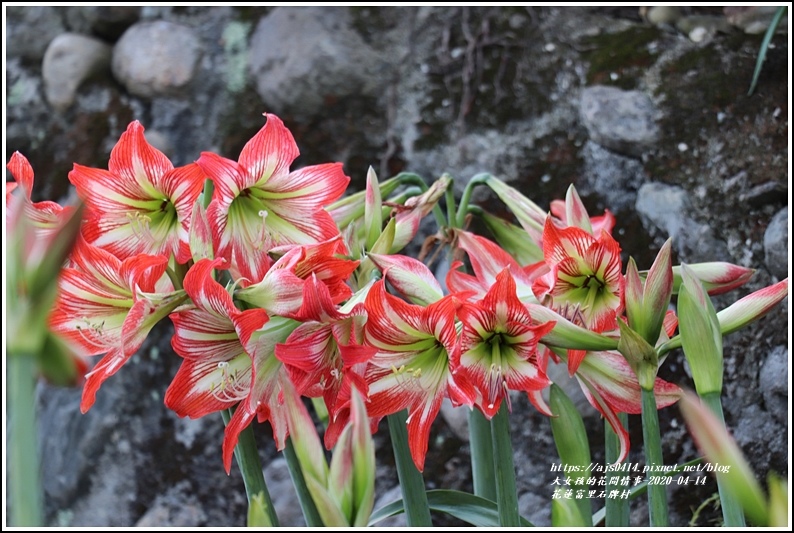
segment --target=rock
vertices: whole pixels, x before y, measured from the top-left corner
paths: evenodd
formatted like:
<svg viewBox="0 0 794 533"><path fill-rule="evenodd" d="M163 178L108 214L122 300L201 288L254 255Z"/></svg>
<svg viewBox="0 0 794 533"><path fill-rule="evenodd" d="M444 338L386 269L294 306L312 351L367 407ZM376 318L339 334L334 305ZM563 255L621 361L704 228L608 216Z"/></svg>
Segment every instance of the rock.
<svg viewBox="0 0 794 533"><path fill-rule="evenodd" d="M745 457L751 460L755 474L760 479L764 479L769 469L773 468L780 474L785 472L779 468L786 468L788 464L787 459L788 441L786 429L774 421L780 415L775 414L774 420L772 414L764 410L758 405L751 405L743 409L732 433L736 441L741 448ZM783 415L785 420L788 415L787 408Z"/></svg>
<svg viewBox="0 0 794 533"><path fill-rule="evenodd" d="M8 58L19 57L24 60L37 63L41 61L51 40L65 31L59 12L59 8L44 6L8 6L6 13L6 25L7 31L6 36Z"/></svg>
<svg viewBox="0 0 794 533"><path fill-rule="evenodd" d="M683 33L689 35L698 28L701 28L710 35L715 35L717 32L728 33L732 30L725 17L720 16L700 15L691 15L678 20L676 24L676 28Z"/></svg>
<svg viewBox="0 0 794 533"><path fill-rule="evenodd" d="M174 158L174 146L169 137L163 132L156 130L146 130L144 134L147 141L153 146L164 153L164 154L170 158Z"/></svg>
<svg viewBox="0 0 794 533"><path fill-rule="evenodd" d="M521 495L518 500L518 506L519 514L524 517L536 527L551 526L551 509L550 498L554 487L550 486L548 495L541 495L528 492Z"/></svg>
<svg viewBox="0 0 794 533"><path fill-rule="evenodd" d="M682 254L681 260L691 262L728 260L729 256L727 246L723 241L716 239L712 230L708 225L693 219L689 213L691 209L688 192L682 188L654 182L642 185L637 194L636 209L648 230L660 230L664 238L671 237L675 248Z"/></svg>
<svg viewBox="0 0 794 533"><path fill-rule="evenodd" d="M301 8L284 7L275 9L260 21L252 35L248 63L259 96L277 112L285 112L304 117L318 112L326 103L347 96L372 94L376 56L372 50L351 27L348 9L319 7Z"/></svg>
<svg viewBox="0 0 794 533"><path fill-rule="evenodd" d="M748 7L733 6L724 8L727 22L732 25L737 27L748 34L760 34L765 32L769 26L778 8L777 6L760 6ZM787 16L782 20L778 31L788 26Z"/></svg>
<svg viewBox="0 0 794 533"><path fill-rule="evenodd" d="M398 485L381 494L376 500L373 509L377 510L386 505L402 498L401 487ZM404 512L400 514L387 518L377 523L377 528L392 527L404 528L407 527L407 523Z"/></svg>
<svg viewBox="0 0 794 533"><path fill-rule="evenodd" d="M63 8L65 21L69 29L74 32L95 35L104 39L114 42L122 35L125 30L139 19L141 7L135 6L87 6Z"/></svg>
<svg viewBox="0 0 794 533"><path fill-rule="evenodd" d="M789 374L788 349L784 346L779 346L771 351L760 370L759 379L759 387L762 392L766 409L781 425L786 423L788 411L788 380Z"/></svg>
<svg viewBox="0 0 794 533"><path fill-rule="evenodd" d="M440 414L453 434L461 440L465 442L469 442L468 419L469 408L463 406L453 407L449 399L444 399L441 408Z"/></svg>
<svg viewBox="0 0 794 533"><path fill-rule="evenodd" d="M605 147L623 154L637 157L656 144L659 138L659 129L656 123L657 111L650 99L645 93L638 91L626 91L610 86L595 86L585 88L581 93L580 108L581 118L593 141Z"/></svg>
<svg viewBox="0 0 794 533"><path fill-rule="evenodd" d="M289 473L289 469L286 460L282 455L268 463L264 471L265 480L281 527L305 527L305 521L300 507L298 503L297 495Z"/></svg>
<svg viewBox="0 0 794 533"><path fill-rule="evenodd" d="M765 259L767 267L773 275L779 279L782 279L788 276L788 266L789 262L788 247L788 207L785 207L773 217L764 235L764 243Z"/></svg>
<svg viewBox="0 0 794 533"><path fill-rule="evenodd" d="M740 196L740 200L754 207L761 207L767 204L776 202L785 203L788 196L788 190L785 185L776 181L770 181L755 186L745 193Z"/></svg>
<svg viewBox="0 0 794 533"><path fill-rule="evenodd" d="M117 79L133 94L144 97L175 94L188 85L194 77L202 51L199 39L191 28L164 21L138 23L129 28L123 35L114 48L112 62L112 70Z"/></svg>
<svg viewBox="0 0 794 533"><path fill-rule="evenodd" d="M195 527L203 525L206 521L206 515L201 507L191 495L190 482L183 481L178 483L164 494L157 496L143 516L136 522L135 527Z"/></svg>
<svg viewBox="0 0 794 533"><path fill-rule="evenodd" d="M592 141L587 141L582 150L584 161L584 176L592 190L606 200L608 208L614 212L633 210L639 188L646 180L644 169L640 161L632 157L627 157L606 149Z"/></svg>
<svg viewBox="0 0 794 533"><path fill-rule="evenodd" d="M681 13L679 8L674 6L654 6L647 9L645 13L645 17L648 22L656 26L665 25L670 25L675 24L676 21L681 18Z"/></svg>
<svg viewBox="0 0 794 533"><path fill-rule="evenodd" d="M52 107L59 111L64 111L74 103L77 90L83 82L95 74L104 71L109 71L111 56L111 47L98 39L74 33L64 33L55 38L48 47L43 59L42 70L46 98Z"/></svg>

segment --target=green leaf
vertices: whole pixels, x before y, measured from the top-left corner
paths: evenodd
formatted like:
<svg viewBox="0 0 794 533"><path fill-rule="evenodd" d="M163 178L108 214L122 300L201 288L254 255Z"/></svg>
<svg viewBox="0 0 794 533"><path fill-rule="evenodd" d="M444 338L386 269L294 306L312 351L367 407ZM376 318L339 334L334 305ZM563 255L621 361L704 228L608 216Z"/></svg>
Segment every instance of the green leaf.
<svg viewBox="0 0 794 533"><path fill-rule="evenodd" d="M766 55L770 42L787 11L787 6L780 6L776 12L765 35L760 48L750 88L749 87L748 96L752 95L756 87L757 83Z"/></svg>
<svg viewBox="0 0 794 533"><path fill-rule="evenodd" d="M580 500L564 498L552 499L551 518L552 527L593 527L582 515L581 509L577 502L586 500Z"/></svg>
<svg viewBox="0 0 794 533"><path fill-rule="evenodd" d="M428 502L431 510L448 514L477 527L499 527L499 517L496 503L486 499L464 492L452 490L432 490L427 492ZM368 525L373 526L384 519L404 512L402 499L398 499L373 512ZM533 527L532 523L522 517L521 522L522 527Z"/></svg>
<svg viewBox="0 0 794 533"><path fill-rule="evenodd" d="M563 390L555 384L551 384L549 405L554 416L550 418L553 436L558 453L567 473L567 477L572 480L579 478L587 478L589 474L587 468L591 462L591 458L586 430L581 415ZM593 526L588 522L592 513L590 499L581 499L573 500L573 505L575 512L569 510L567 504L570 500L564 499L565 504L558 510L558 522L554 523L554 507L552 507L552 523L556 526Z"/></svg>

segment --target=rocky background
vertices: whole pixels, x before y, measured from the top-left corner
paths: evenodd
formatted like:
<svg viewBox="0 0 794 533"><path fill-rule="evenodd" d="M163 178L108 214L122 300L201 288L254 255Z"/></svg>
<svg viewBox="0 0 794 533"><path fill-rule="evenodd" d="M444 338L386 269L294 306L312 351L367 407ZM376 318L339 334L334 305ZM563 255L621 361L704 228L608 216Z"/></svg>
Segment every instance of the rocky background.
<svg viewBox="0 0 794 533"><path fill-rule="evenodd" d="M592 210L610 209L618 218L616 237L643 269L648 267L661 243L671 235L679 262L723 260L758 269L741 295L788 276L788 36L775 36L755 95L746 96L770 9L674 8L509 8L7 7L6 161L15 149L28 156L36 172L36 199L65 199L69 194L67 175L73 163L105 168L111 149L131 119L143 122L149 139L180 166L198 158L203 149L236 159L244 143L263 125L263 111L279 114L294 133L302 153L297 166L340 160L357 186L371 164L383 178L406 169L432 179L447 171L462 182L486 170L514 184L543 207L574 183ZM169 349L169 325L164 325L124 369L104 385L91 412L79 414L79 391L40 387L43 474L49 524L63 526L241 526L245 519L245 490L235 467L227 478L220 463L221 417L182 421L163 407L161 398L180 361ZM762 480L770 470L788 475L788 341L786 304L749 329L725 338L725 410L728 424ZM553 476L548 467L557 459L547 420L517 397L512 420L522 515L539 524L548 523ZM471 490L464 415L451 410L435 423L425 475L428 486ZM256 427L271 490L284 526L303 523L282 459L277 458L267 426ZM673 525L716 525L722 516L710 505L696 508L717 490L712 479L703 487L670 488ZM668 465L697 456L676 407L662 411L663 445ZM386 430L378 432L378 505L399 497ZM602 461L603 425L595 411L580 398L596 460ZM691 387L682 353L673 353L661 371L664 378ZM639 420L632 419L633 461L641 461ZM648 524L643 501L633 504L633 524ZM499 211L499 203L484 193L476 200ZM440 516L438 524L458 524Z"/></svg>

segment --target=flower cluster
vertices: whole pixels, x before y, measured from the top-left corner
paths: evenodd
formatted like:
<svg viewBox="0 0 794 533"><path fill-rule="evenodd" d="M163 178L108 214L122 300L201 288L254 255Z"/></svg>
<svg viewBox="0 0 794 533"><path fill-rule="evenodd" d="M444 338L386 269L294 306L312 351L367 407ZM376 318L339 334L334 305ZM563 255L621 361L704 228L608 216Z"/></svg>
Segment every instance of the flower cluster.
<svg viewBox="0 0 794 533"><path fill-rule="evenodd" d="M616 221L611 213L590 217L573 187L546 212L516 190L490 175L478 181L490 187L516 216L519 226L479 211L495 240L471 233L464 227L468 206L461 205L457 215L446 222L436 204L451 187L447 176L412 194L399 187L413 178L401 175L380 183L370 171L366 190L342 198L350 181L338 163L289 170L299 151L293 137L278 117L268 114L265 126L244 146L237 162L205 151L196 162L176 169L165 155L147 143L142 125L132 122L111 153L107 170L75 165L68 177L87 207L78 242L61 273L49 325L79 357L103 356L86 375L81 410L90 409L102 384L129 360L155 325L168 315L175 328L171 346L184 361L165 394L165 404L179 415L194 418L235 407L223 441L223 462L228 472L240 433L254 420L270 422L278 449L284 449L288 435L303 432L308 418L296 404L298 396L322 399L330 417L324 443L330 450L346 432L352 411L361 420L360 394L373 431L382 418L407 409L408 446L416 468L423 470L431 427L444 400L477 409L489 420L511 402L511 391L523 391L542 414L553 415L543 395L551 383L547 373L549 362L565 363L589 401L611 424L620 440L619 461L627 456L630 439L617 414L641 412L641 389L652 389L658 409L678 401L681 389L656 377L659 360L632 356L668 343L676 334L677 318L667 305L681 283L681 268L672 268L670 245L664 246L650 271L639 273L631 260L624 270L620 246L611 233ZM19 153L7 165L25 195L15 202L10 183L5 192L11 213L26 211L36 223L36 235L46 239L61 222L65 210L53 202L31 203L32 168ZM415 237L422 219L434 211L443 227L438 236L449 246L450 267L443 288L426 264L399 253ZM735 288L750 278L751 270L723 263L708 263L688 268L713 293ZM776 302L787 294L786 280L773 289ZM747 312L755 318L771 305Z"/></svg>

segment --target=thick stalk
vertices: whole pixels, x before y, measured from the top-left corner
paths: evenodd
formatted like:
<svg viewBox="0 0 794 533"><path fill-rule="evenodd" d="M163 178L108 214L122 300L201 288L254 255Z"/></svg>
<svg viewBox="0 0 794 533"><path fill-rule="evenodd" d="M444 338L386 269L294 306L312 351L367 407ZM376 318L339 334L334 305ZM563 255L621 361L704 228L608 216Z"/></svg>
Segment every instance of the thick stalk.
<svg viewBox="0 0 794 533"><path fill-rule="evenodd" d="M10 419L8 459L9 475L8 487L10 491L10 511L11 525L17 527L43 527L42 499L39 469L35 404L36 358L29 354L9 354L7 359L8 410Z"/></svg>
<svg viewBox="0 0 794 533"><path fill-rule="evenodd" d="M274 527L278 527L278 519L268 490L265 481L252 427L250 425L240 433L238 443L234 451L235 458L243 477L249 507L255 495L263 492L267 512L271 523ZM228 425L232 415L232 409L220 411L225 424Z"/></svg>
<svg viewBox="0 0 794 533"><path fill-rule="evenodd" d="M455 221L450 220L450 223L455 223L457 228L462 228L465 218L469 211L469 205L474 188L478 186L486 183L487 179L491 177L491 175L486 173L481 173L473 177L467 184L463 192L457 211Z"/></svg>
<svg viewBox="0 0 794 533"><path fill-rule="evenodd" d="M412 459L408 443L407 424L407 411L403 410L388 416L388 422L394 453L399 482L401 488L408 527L431 527L432 525L427 496L422 473L418 471Z"/></svg>
<svg viewBox="0 0 794 533"><path fill-rule="evenodd" d="M606 498L605 503L605 523L606 527L629 527L629 500L621 498ZM605 420L605 451L607 464L614 464L618 459L620 452L620 443L617 435L613 430L610 424ZM607 494L611 489L621 490L626 487L621 487L619 484L622 477L630 475L624 472L610 472L606 474ZM618 417L624 428L627 428L628 422L628 415L625 413L618 413Z"/></svg>
<svg viewBox="0 0 794 533"><path fill-rule="evenodd" d="M657 408L654 391L642 389L642 418L644 445L646 465L650 467L650 472L657 471L652 467L663 465L663 461ZM649 485L648 490L650 527L668 527L668 506L666 496L666 489L664 485L657 484Z"/></svg>
<svg viewBox="0 0 794 533"><path fill-rule="evenodd" d="M468 416L474 495L496 502L496 492L491 424L479 410L475 408L470 410Z"/></svg>
<svg viewBox="0 0 794 533"><path fill-rule="evenodd" d="M718 474L717 477L718 489L720 497L723 514L724 524L727 527L745 527L746 524L741 505L731 493L726 488L722 476ZM712 392L701 395L701 399L718 418L725 427L724 415L721 404L720 394L716 392Z"/></svg>
<svg viewBox="0 0 794 533"><path fill-rule="evenodd" d="M520 527L521 525L518 507L512 444L510 436L507 403L503 402L499 410L491 421L494 467L496 478L496 489L498 513L501 527Z"/></svg>
<svg viewBox="0 0 794 533"><path fill-rule="evenodd" d="M288 438L284 452L291 478L296 491L304 518L308 527L323 527L324 525L306 483L291 438Z"/></svg>

